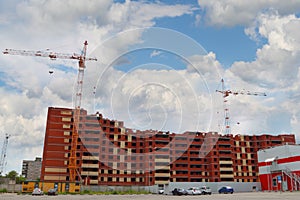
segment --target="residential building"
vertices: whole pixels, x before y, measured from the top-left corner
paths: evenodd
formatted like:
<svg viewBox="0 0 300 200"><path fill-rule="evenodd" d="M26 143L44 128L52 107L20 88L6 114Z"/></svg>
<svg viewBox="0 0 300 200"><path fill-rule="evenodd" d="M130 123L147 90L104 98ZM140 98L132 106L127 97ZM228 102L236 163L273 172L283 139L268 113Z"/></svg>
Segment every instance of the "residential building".
<svg viewBox="0 0 300 200"><path fill-rule="evenodd" d="M35 160L23 160L22 169L22 175L28 180L38 180L40 178L41 172L42 162L42 158L38 157L36 157Z"/></svg>
<svg viewBox="0 0 300 200"><path fill-rule="evenodd" d="M242 182L259 182L257 155L258 150L287 143L295 145L295 136L290 134L275 135L224 135L213 132L206 133L200 132L187 132L180 134L151 130L142 131L126 128L123 122L104 118L100 113L89 115L85 110L81 110L78 130L78 139L76 149L76 160L77 170L76 181L89 185L120 185L124 186L133 185L162 185L171 182L219 182L223 181ZM73 121L73 109L49 107L48 112L47 125L46 129L41 176L41 181L47 182L69 182L69 171L70 151L72 147Z"/></svg>

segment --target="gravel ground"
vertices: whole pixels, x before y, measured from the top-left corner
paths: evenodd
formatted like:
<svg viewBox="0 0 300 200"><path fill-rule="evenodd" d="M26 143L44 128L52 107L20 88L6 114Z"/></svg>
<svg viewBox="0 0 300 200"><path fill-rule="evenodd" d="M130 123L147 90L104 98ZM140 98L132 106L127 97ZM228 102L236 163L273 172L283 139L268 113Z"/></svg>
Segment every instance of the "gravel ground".
<svg viewBox="0 0 300 200"><path fill-rule="evenodd" d="M19 199L26 200L38 199L49 200L47 199L56 200L114 200L158 200L181 199L187 199L220 200L218 199L227 200L255 200L259 199L264 200L300 200L300 192L282 192L284 193L276 192L253 192L251 193L245 193L223 194L218 194L194 196L183 196L161 195L150 194L148 195L67 195L49 196L45 195L41 196L21 195L6 193L8 194L0 194L0 199L3 200L21 200Z"/></svg>

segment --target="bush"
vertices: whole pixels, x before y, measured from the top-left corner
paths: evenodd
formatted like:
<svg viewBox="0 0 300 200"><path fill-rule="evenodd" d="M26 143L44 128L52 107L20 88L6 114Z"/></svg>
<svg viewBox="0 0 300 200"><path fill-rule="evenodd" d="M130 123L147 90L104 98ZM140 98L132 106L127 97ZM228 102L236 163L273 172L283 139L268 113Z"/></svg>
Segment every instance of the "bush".
<svg viewBox="0 0 300 200"><path fill-rule="evenodd" d="M0 189L0 193L7 193L7 189L5 188L1 190Z"/></svg>

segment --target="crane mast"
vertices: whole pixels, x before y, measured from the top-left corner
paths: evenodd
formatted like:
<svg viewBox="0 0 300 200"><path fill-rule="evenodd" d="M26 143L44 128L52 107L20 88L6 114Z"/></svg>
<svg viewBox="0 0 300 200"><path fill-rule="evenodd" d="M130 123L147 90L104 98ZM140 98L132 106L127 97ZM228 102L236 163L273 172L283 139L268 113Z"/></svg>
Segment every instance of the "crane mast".
<svg viewBox="0 0 300 200"><path fill-rule="evenodd" d="M85 61L97 61L97 58L92 58L86 57L87 47L88 43L89 42L85 41L81 54L73 53L74 54L60 53L45 51L32 51L24 50L4 49L3 54L15 55L30 56L44 57L48 57L53 60L58 59L56 58L63 59L73 59L78 60L78 72L76 88L75 95L73 117L73 123L72 134L71 147L68 168L69 168L70 178L69 177L70 182L76 181L76 175L78 167L77 168L76 159L77 161L76 153L78 138L78 130L79 126L80 114L82 94L83 83L84 73L85 67L86 69Z"/></svg>
<svg viewBox="0 0 300 200"><path fill-rule="evenodd" d="M6 153L8 144L8 140L10 136L10 135L6 133L2 148L2 150L0 160L0 174L1 176L4 170L4 168L6 164Z"/></svg>
<svg viewBox="0 0 300 200"><path fill-rule="evenodd" d="M221 86L222 90L216 90L216 92L223 94L223 102L224 116L225 122L224 120L225 134L230 134L231 132L230 120L229 109L227 97L231 95L246 95L263 96L267 96L266 93L256 92L245 91L245 90L240 91L236 91L226 90L224 80L223 78L221 81Z"/></svg>

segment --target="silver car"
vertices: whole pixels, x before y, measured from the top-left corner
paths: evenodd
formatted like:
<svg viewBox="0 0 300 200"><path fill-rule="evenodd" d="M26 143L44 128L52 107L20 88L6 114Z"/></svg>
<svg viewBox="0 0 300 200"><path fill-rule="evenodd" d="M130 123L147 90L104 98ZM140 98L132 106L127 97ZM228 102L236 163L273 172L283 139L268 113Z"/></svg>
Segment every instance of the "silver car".
<svg viewBox="0 0 300 200"><path fill-rule="evenodd" d="M33 197L34 196L44 195L43 191L39 188L35 188L32 193Z"/></svg>
<svg viewBox="0 0 300 200"><path fill-rule="evenodd" d="M191 195L200 195L201 193L201 192L200 188L196 187L192 187L188 189L187 190L188 194Z"/></svg>

